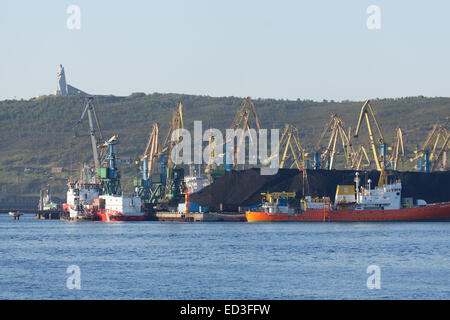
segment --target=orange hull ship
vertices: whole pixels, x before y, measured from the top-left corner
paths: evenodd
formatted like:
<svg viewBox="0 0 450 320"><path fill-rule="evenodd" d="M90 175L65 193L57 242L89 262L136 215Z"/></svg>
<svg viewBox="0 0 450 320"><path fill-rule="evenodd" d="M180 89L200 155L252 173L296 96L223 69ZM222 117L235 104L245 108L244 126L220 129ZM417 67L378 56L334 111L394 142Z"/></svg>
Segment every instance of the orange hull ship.
<svg viewBox="0 0 450 320"><path fill-rule="evenodd" d="M303 212L292 215L288 213L278 213L258 212L246 211L246 217L248 222L281 222L285 221L324 222L342 222L365 221L381 222L384 221L450 221L450 202L435 204L412 208L407 208L395 210L349 210L343 209L333 210L326 208L325 210L317 209L310 209Z"/></svg>
<svg viewBox="0 0 450 320"><path fill-rule="evenodd" d="M295 198L295 193L282 192L265 194L266 201L246 212L247 222L287 222L292 221L315 222L346 222L363 221L367 222L400 221L450 221L450 202L428 204L423 200L417 200L415 205L412 198L401 198L401 191L402 187L400 181L390 184L386 184L370 189L371 180L369 179L364 187L359 188L359 179L358 174L355 179L356 187L351 185L338 186L334 204L330 202L329 198L313 199L306 197L298 202Z"/></svg>

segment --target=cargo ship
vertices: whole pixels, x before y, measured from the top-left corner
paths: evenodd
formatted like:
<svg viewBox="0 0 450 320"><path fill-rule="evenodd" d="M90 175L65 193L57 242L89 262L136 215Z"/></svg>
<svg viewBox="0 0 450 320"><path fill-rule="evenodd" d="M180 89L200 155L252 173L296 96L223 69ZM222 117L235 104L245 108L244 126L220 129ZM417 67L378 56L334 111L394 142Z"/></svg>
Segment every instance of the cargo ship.
<svg viewBox="0 0 450 320"><path fill-rule="evenodd" d="M91 209L94 220L109 222L118 221L145 221L150 219L150 212L145 211L142 207L141 198L137 196L113 195L103 195L95 199Z"/></svg>
<svg viewBox="0 0 450 320"><path fill-rule="evenodd" d="M103 221L107 222L118 221L144 221L149 219L150 213L143 210L140 197L135 196L117 195L101 195L102 185L95 183L91 183L84 181L68 181L67 201L63 206L64 215L66 220L81 221Z"/></svg>
<svg viewBox="0 0 450 320"><path fill-rule="evenodd" d="M107 157L108 167L94 170L86 166L81 169L79 180L69 180L67 195L67 201L63 206L63 219L75 221L103 221L107 222L120 221L144 221L150 219L150 212L142 206L141 197L134 195L123 195L120 181L120 174L116 167L114 150L113 146L117 143L117 137L115 136L109 140L105 142L105 146L109 148Z"/></svg>
<svg viewBox="0 0 450 320"><path fill-rule="evenodd" d="M372 182L369 178L364 186L359 187L360 179L356 172L355 185L338 185L334 203L328 198L313 198L309 196L297 201L295 193L281 192L263 194L266 200L262 203L249 208L246 212L246 218L248 222L287 222L292 221L315 222L354 222L413 221L450 221L450 202L427 204L423 199L401 198L402 186L401 181L397 180L391 183L381 183L372 190L371 186Z"/></svg>
<svg viewBox="0 0 450 320"><path fill-rule="evenodd" d="M91 183L84 181L77 181L69 180L67 186L68 186L66 202L62 205L63 212L62 219L69 220L95 220L94 216L91 209L95 199L98 197L102 186L96 183Z"/></svg>

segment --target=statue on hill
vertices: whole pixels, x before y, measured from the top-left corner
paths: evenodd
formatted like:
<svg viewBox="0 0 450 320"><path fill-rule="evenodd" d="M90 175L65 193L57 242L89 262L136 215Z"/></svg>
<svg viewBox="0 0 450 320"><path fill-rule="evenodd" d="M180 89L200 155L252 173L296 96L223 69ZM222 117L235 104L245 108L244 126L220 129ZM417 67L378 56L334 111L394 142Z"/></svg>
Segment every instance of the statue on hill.
<svg viewBox="0 0 450 320"><path fill-rule="evenodd" d="M75 95L77 94L86 95L88 94L66 83L66 81L64 68L61 63L58 68L57 77L57 88L55 94L56 95Z"/></svg>

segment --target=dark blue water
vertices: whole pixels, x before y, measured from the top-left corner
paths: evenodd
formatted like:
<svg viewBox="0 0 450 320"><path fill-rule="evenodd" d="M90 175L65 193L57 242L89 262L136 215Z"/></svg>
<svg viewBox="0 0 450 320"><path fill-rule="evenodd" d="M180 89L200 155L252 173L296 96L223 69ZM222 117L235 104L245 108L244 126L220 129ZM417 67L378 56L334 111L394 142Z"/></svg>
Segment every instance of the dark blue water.
<svg viewBox="0 0 450 320"><path fill-rule="evenodd" d="M40 221L27 214L17 221L6 215L0 215L0 299L450 299L450 223L280 223L276 224L220 223L120 223ZM81 272L81 290L69 290L66 285L69 265L78 265ZM369 276L366 269L370 265L377 265L380 269L381 289L368 289L366 283Z"/></svg>

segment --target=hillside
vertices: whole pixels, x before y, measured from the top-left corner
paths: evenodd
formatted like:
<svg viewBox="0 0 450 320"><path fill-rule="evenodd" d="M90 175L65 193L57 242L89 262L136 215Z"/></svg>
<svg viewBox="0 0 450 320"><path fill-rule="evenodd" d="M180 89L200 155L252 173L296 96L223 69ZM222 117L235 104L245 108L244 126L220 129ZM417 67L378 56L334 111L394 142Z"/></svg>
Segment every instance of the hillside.
<svg viewBox="0 0 450 320"><path fill-rule="evenodd" d="M70 172L74 172L83 161L91 161L91 154L88 136L88 125L86 121L80 126L78 139L73 137L73 127L79 118L82 110L84 97L80 96L47 96L28 100L6 100L0 102L0 192L6 194L36 195L49 181L56 193L62 195L64 183ZM115 134L120 135L120 144L117 148L119 156L135 159L143 150L153 122L160 123L160 135L165 136L172 111L180 100L184 104L185 126L192 130L194 120L203 120L204 129L211 127L223 130L229 127L243 99L236 97L215 97L157 93L148 95L137 93L127 97L105 96L96 96L96 105L104 135L109 136ZM263 128L282 128L288 121L299 128L301 142L307 151L311 151L316 140L332 113L336 113L342 117L348 126L355 128L363 101L332 102L328 101L319 102L300 100L294 101L266 99L253 99ZM407 149L411 152L418 145L422 144L432 126L450 114L450 98L409 97L396 99L372 99L372 103L388 144L393 143L397 125L402 128ZM131 188L130 182L138 170L134 164L122 165L122 169L127 191ZM51 167L63 167L63 173L50 175ZM411 169L411 164L405 163L403 169ZM362 134L359 139L363 141L366 135ZM362 131L367 132L365 126Z"/></svg>

